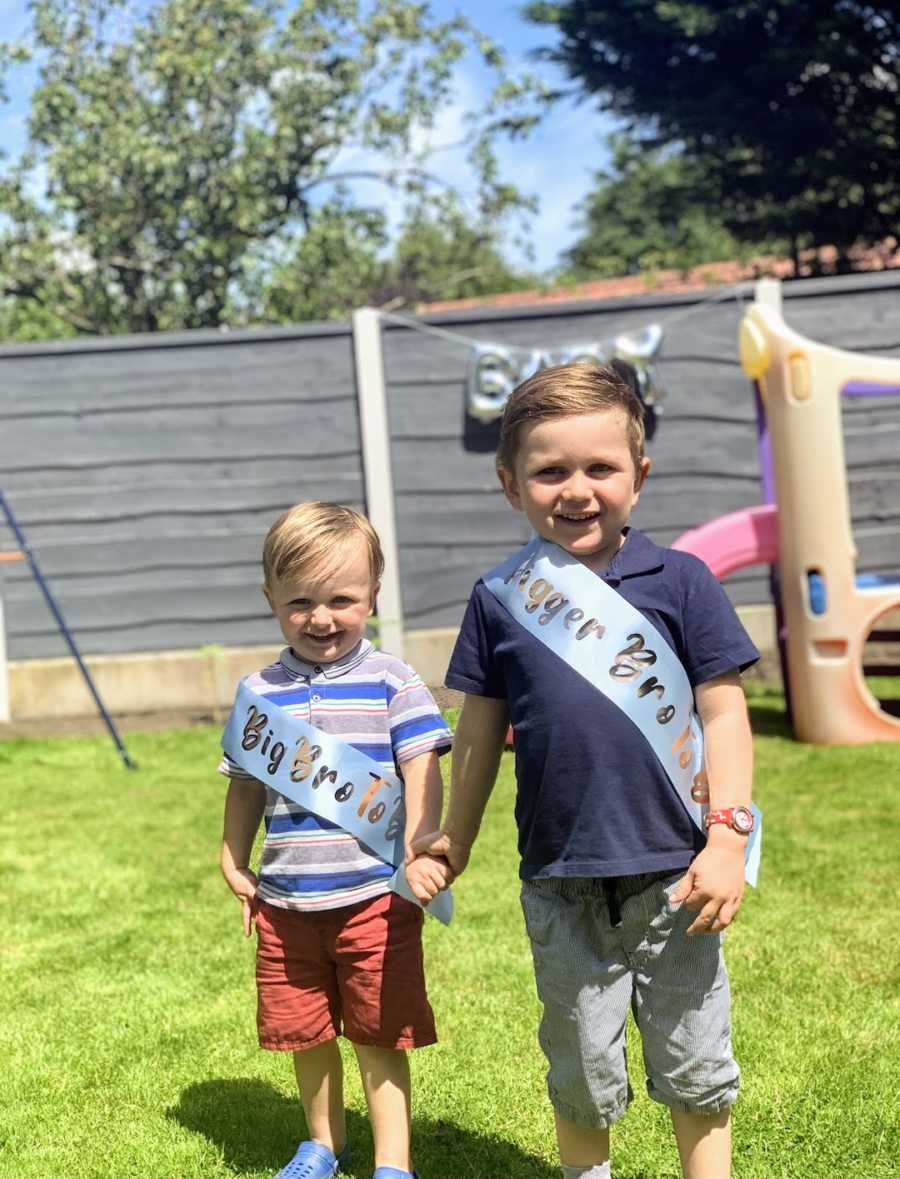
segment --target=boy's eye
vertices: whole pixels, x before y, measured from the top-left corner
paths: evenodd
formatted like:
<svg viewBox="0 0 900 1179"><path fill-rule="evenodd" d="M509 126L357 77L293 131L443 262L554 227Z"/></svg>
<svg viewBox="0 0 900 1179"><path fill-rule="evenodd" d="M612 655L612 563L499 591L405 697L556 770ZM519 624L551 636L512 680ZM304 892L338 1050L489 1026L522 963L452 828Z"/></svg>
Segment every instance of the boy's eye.
<svg viewBox="0 0 900 1179"><path fill-rule="evenodd" d="M560 477L565 473L563 468L560 466L546 466L535 472L535 477L542 478L549 478Z"/></svg>
<svg viewBox="0 0 900 1179"><path fill-rule="evenodd" d="M289 608L306 608L311 604L311 600L307 598L295 598L289 604Z"/></svg>

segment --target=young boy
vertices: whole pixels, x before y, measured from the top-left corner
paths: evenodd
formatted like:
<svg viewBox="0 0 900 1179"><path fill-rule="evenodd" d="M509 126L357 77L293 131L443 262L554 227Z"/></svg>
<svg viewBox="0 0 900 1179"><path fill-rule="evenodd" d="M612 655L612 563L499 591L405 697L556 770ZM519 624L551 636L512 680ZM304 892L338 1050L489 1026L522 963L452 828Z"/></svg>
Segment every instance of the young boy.
<svg viewBox="0 0 900 1179"><path fill-rule="evenodd" d="M229 778L220 866L241 907L244 933L257 932L258 1033L262 1048L291 1052L309 1135L275 1179L327 1179L349 1165L342 1090L342 1064L336 1037L343 1032L355 1047L372 1125L377 1179L416 1179L410 1163L410 1076L405 1050L436 1042L433 1015L426 996L421 945L422 910L388 888L395 869L336 823L292 802L239 765L240 748L228 748L219 768ZM272 704L373 759L375 785L386 770L403 776L406 842L440 823L442 788L438 756L450 747L451 736L431 696L415 672L398 659L374 649L365 637L385 559L371 523L350 508L312 501L295 506L275 520L266 538L263 551L264 593L287 644L278 662L243 681ZM435 892L441 866L426 860L409 868L410 885L425 896ZM303 780L321 749L301 742L291 772L291 782ZM341 778L321 763L316 778L309 776L316 806ZM252 845L264 813L266 832L258 875L249 870ZM249 749L264 733L252 718L237 745ZM268 749L269 769L284 758L286 744ZM376 804L369 812L370 821L381 814Z"/></svg>
<svg viewBox="0 0 900 1179"><path fill-rule="evenodd" d="M513 391L502 420L497 467L508 502L527 517L538 538L475 586L448 671L446 684L467 693L455 738L451 798L443 830L418 840L413 849L445 857L450 878L464 869L494 781L509 721L514 729L522 902L543 1012L539 1039L549 1063L548 1082L565 1179L606 1179L609 1175L609 1126L623 1115L631 1096L625 1065L625 1021L630 1006L640 1029L650 1097L669 1106L684 1174L689 1179L725 1179L730 1173L730 1107L737 1095L739 1071L731 1053L728 986L719 943L742 897L752 771L751 738L739 673L759 656L707 566L691 556L659 547L627 523L649 472L640 402L616 369L576 363L540 371ZM684 726L695 702L703 725L707 782L701 770L698 729ZM708 800L710 825L704 834L699 805ZM675 693L688 702L676 719Z"/></svg>

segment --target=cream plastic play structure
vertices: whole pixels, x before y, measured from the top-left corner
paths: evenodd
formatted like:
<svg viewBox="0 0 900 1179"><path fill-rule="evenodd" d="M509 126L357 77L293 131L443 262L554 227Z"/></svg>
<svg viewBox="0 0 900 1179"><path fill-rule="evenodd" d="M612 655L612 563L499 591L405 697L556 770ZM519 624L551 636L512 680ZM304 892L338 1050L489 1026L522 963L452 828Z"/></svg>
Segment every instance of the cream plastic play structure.
<svg viewBox="0 0 900 1179"><path fill-rule="evenodd" d="M871 574L857 575L844 456L841 397L900 395L900 362L831 348L801 336L786 325L782 317L780 282L762 279L740 326L739 344L742 369L756 385L764 504L731 514L684 534L673 546L700 555L720 578L750 564L775 565L776 607L783 667L795 734L801 741L825 745L900 740L900 721L870 693L864 675L900 674L900 665L862 665L866 639L884 644L900 642L900 629L884 617L900 609L900 579Z"/></svg>

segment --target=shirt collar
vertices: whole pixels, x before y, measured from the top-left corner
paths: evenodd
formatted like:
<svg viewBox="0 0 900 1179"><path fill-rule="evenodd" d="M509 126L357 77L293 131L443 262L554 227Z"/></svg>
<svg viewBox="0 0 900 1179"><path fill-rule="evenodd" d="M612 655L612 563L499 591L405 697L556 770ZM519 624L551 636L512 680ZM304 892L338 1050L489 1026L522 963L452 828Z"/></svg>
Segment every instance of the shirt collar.
<svg viewBox="0 0 900 1179"><path fill-rule="evenodd" d="M664 567L666 550L652 541L644 534L635 528L628 526L623 530L625 540L602 574L604 580L620 581L626 578L656 571Z"/></svg>
<svg viewBox="0 0 900 1179"><path fill-rule="evenodd" d="M329 679L338 678L354 668L366 658L373 649L372 643L366 639L361 639L358 645L341 658L332 662L320 664L314 664L298 657L289 646L283 649L279 660L283 668L294 678L301 678L309 680L322 675Z"/></svg>

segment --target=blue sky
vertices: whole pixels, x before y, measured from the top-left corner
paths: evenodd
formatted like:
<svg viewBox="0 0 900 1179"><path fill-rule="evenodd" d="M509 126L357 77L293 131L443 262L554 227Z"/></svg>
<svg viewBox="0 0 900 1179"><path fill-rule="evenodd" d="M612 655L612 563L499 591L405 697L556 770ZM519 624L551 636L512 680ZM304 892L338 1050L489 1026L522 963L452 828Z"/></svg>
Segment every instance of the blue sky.
<svg viewBox="0 0 900 1179"><path fill-rule="evenodd" d="M503 175L528 193L538 195L541 209L529 226L536 269L547 270L555 264L561 251L574 239L574 206L590 188L593 173L607 160L603 139L613 125L590 103L564 99L525 143L498 146ZM560 71L550 65L528 59L530 49L553 44L554 34L552 28L532 25L520 17L521 0L432 0L432 12L441 19L459 11L502 45L511 61L543 74L554 86L565 81ZM29 89L33 82L33 70L20 70L9 78L10 102L0 106L0 144L9 156L15 156L24 145ZM452 138L464 108L477 108L487 90L487 77L473 56L463 61L457 73L458 102L443 112L433 141ZM28 28L27 0L0 0L0 39L14 39ZM466 177L460 153L443 152L435 156L433 171L466 191ZM385 200L384 190L362 185L358 197L367 201ZM387 200L388 211L395 219L400 211L399 202ZM511 245L510 254L524 261Z"/></svg>

